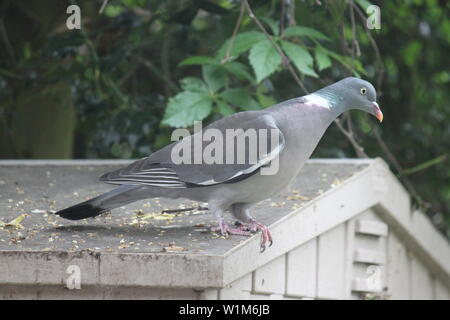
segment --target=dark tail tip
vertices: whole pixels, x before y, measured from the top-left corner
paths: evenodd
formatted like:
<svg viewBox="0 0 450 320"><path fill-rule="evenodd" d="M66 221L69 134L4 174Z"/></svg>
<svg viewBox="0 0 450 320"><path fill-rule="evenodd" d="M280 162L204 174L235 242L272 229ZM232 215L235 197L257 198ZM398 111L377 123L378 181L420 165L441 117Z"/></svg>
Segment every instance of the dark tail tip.
<svg viewBox="0 0 450 320"><path fill-rule="evenodd" d="M100 207L93 206L92 204L88 203L81 203L71 207L61 210L55 213L55 214L67 219L72 220L78 220L99 215L107 210Z"/></svg>

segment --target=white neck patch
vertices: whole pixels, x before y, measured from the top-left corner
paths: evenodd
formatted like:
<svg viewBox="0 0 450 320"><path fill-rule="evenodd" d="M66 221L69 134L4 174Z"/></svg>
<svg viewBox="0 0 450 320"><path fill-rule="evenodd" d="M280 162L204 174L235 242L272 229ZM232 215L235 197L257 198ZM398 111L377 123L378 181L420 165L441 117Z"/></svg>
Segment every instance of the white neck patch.
<svg viewBox="0 0 450 320"><path fill-rule="evenodd" d="M332 106L328 100L317 94L313 94L315 93L304 96L304 97L306 100L305 104L312 106L314 105L320 107L330 109Z"/></svg>

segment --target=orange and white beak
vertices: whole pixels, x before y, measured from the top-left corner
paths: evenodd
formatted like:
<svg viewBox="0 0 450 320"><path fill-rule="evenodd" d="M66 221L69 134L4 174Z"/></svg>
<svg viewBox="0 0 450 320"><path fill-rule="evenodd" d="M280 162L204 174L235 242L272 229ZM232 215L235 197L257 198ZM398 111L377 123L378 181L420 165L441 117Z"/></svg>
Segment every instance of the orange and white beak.
<svg viewBox="0 0 450 320"><path fill-rule="evenodd" d="M374 114L379 121L381 123L383 120L383 113L381 111L379 106L377 102L373 101L375 102L371 102L373 103Z"/></svg>

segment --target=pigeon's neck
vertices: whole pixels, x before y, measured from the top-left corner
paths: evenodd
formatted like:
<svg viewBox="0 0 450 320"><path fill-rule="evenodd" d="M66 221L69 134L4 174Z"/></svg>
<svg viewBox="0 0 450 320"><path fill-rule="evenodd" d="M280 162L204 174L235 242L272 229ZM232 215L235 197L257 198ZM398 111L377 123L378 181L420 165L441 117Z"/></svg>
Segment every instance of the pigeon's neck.
<svg viewBox="0 0 450 320"><path fill-rule="evenodd" d="M306 96L305 97L310 104L316 105L320 107L329 109L334 120L336 118L346 110L344 99L340 96L334 92L325 88L320 90L319 90Z"/></svg>

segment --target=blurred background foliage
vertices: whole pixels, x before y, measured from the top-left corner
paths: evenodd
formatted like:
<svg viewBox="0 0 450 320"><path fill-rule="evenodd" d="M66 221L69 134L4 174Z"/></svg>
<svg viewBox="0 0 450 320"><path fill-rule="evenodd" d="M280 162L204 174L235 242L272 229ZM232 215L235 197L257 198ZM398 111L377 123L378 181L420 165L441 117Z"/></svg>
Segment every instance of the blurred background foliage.
<svg viewBox="0 0 450 320"><path fill-rule="evenodd" d="M40 1L0 0L0 158L140 158L169 143L173 127L190 127L195 120L211 121L238 111L263 108L284 100L305 94L299 82L311 91L350 75L359 76L375 84L386 120L380 126L361 111L342 116L342 123L369 157L382 156L413 195L416 205L421 206L440 229L450 235L450 177L447 154L450 147L450 89L449 49L450 37L449 2L444 0L369 1L365 0L253 0L248 2L261 26L252 19L242 1L222 0L110 0L100 13L104 0L46 0ZM313 157L354 157L359 155L336 125L332 125L315 152ZM376 3L381 9L381 30L366 29L366 7ZM68 30L66 8L74 3L81 8L81 30ZM291 62L291 71L267 36L275 42ZM292 70L299 76L297 82L292 75Z"/></svg>

